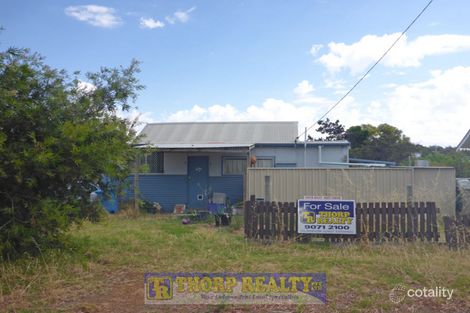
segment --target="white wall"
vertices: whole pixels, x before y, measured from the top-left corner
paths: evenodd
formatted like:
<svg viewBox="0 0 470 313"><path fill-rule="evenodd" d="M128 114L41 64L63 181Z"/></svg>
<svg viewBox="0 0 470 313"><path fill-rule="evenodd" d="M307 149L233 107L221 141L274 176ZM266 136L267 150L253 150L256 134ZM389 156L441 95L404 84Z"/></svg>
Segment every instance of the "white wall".
<svg viewBox="0 0 470 313"><path fill-rule="evenodd" d="M164 174L169 175L187 175L187 160L188 156L209 156L209 176L222 176L222 158L226 156L229 157L235 157L246 158L246 155L243 155L231 153L226 154L220 153L182 153L164 152Z"/></svg>
<svg viewBox="0 0 470 313"><path fill-rule="evenodd" d="M251 151L253 156L254 154L257 158L270 157L274 156L276 164L285 163L296 164L297 167L304 167L304 147L300 144L296 148L290 147L275 148L271 147L257 147ZM348 146L323 145L322 148L322 162L331 162L344 163L348 162ZM307 147L307 158L306 167L340 167L337 165L319 164L319 154L318 146ZM347 168L347 165L342 166Z"/></svg>
<svg viewBox="0 0 470 313"><path fill-rule="evenodd" d="M164 174L169 175L187 175L187 160L188 156L209 156L209 176L213 177L222 175L222 163L223 157L233 157L246 158L247 156L240 153L204 152L191 153L179 152L164 152ZM255 155L258 158L270 158L274 157L274 164L285 163L294 164L298 167L304 167L304 150L303 146L299 144L298 148L288 147L257 147L252 150L251 155ZM322 162L336 162L340 163L348 161L348 146L326 145L322 147ZM318 146L307 147L307 167L333 167L337 168L342 166L335 165L320 164L318 157ZM347 167L345 164L343 167Z"/></svg>

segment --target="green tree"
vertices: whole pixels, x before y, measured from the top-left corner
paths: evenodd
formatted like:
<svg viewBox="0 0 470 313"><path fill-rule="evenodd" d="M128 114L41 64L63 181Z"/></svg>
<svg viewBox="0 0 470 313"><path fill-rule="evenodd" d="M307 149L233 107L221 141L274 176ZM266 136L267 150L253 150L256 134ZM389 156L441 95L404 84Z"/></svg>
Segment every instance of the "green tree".
<svg viewBox="0 0 470 313"><path fill-rule="evenodd" d="M351 127L346 131L346 138L352 142L352 148L350 153L351 157L376 160L393 161L399 163L405 162L412 153L416 151L416 146L410 142L409 137L405 136L401 130L389 124L381 124L376 127L365 123L364 125Z"/></svg>
<svg viewBox="0 0 470 313"><path fill-rule="evenodd" d="M365 127L371 125L363 125L361 126L353 126L347 129L345 133L345 139L349 141L351 144L351 148L354 149L359 147L363 145L369 138L372 134L370 132L370 127Z"/></svg>
<svg viewBox="0 0 470 313"><path fill-rule="evenodd" d="M322 134L326 134L327 135L324 139L323 137L316 139L319 140L324 140L328 141L339 140L344 140L345 138L345 129L343 125L337 120L335 122L331 122L328 117L326 120L322 120L318 121L318 123L319 127L315 130L318 132Z"/></svg>
<svg viewBox="0 0 470 313"><path fill-rule="evenodd" d="M79 71L70 76L66 73L47 66L42 57L25 49L10 48L0 54L0 255L12 257L24 252L34 252L38 247L58 243L70 224L89 215L91 185L100 182L104 176L122 180L128 173L128 165L134 154L131 145L137 137L130 122L118 116L116 112L129 110L131 102L136 99L137 91L143 88L135 77L139 71L138 62L132 61L129 67L113 68L102 68L99 72L85 74L91 85L87 88L79 79Z"/></svg>

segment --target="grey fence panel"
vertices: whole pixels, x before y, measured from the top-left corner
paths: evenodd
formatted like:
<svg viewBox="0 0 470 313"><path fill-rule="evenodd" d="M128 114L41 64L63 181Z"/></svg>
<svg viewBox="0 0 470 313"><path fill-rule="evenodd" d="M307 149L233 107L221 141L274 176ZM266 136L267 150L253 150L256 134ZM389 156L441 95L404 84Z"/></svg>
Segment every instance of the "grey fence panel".
<svg viewBox="0 0 470 313"><path fill-rule="evenodd" d="M266 194L265 185L265 176L270 176L270 201L292 202L307 196L324 196L341 197L345 199L353 199L359 202L435 202L440 209L440 215L455 216L455 168L443 168L429 167L427 168L290 168L251 168L247 169L246 187L247 191L245 196L254 195L258 198L264 199ZM412 194L406 191L411 186Z"/></svg>

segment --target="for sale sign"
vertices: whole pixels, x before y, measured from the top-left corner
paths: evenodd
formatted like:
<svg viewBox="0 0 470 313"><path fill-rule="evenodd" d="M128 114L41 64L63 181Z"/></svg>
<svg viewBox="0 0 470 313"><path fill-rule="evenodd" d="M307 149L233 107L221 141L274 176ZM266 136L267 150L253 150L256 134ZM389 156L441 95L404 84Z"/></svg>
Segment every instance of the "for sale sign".
<svg viewBox="0 0 470 313"><path fill-rule="evenodd" d="M323 234L331 234L352 235L356 234L356 208L354 200L342 200L328 199L318 200L300 199L298 202L298 233Z"/></svg>

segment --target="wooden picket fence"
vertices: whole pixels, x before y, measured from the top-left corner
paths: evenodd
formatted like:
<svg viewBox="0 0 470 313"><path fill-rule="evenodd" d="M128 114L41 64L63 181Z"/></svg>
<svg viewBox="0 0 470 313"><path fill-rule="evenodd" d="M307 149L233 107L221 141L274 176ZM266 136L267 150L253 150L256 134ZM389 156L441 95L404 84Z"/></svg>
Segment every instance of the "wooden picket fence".
<svg viewBox="0 0 470 313"><path fill-rule="evenodd" d="M463 215L455 217L455 219L448 216L443 217L446 241L450 248L454 249L465 248L470 247L470 215Z"/></svg>
<svg viewBox="0 0 470 313"><path fill-rule="evenodd" d="M293 202L257 202L253 196L245 203L244 218L245 236L250 239L269 240L293 240L307 241L313 238L322 238L326 241L334 242L367 240L376 242L405 240L410 241L417 240L433 242L438 242L439 236L436 213L439 211L434 202L395 203L356 203L356 217L357 235L316 235L297 234L298 217L297 204Z"/></svg>

